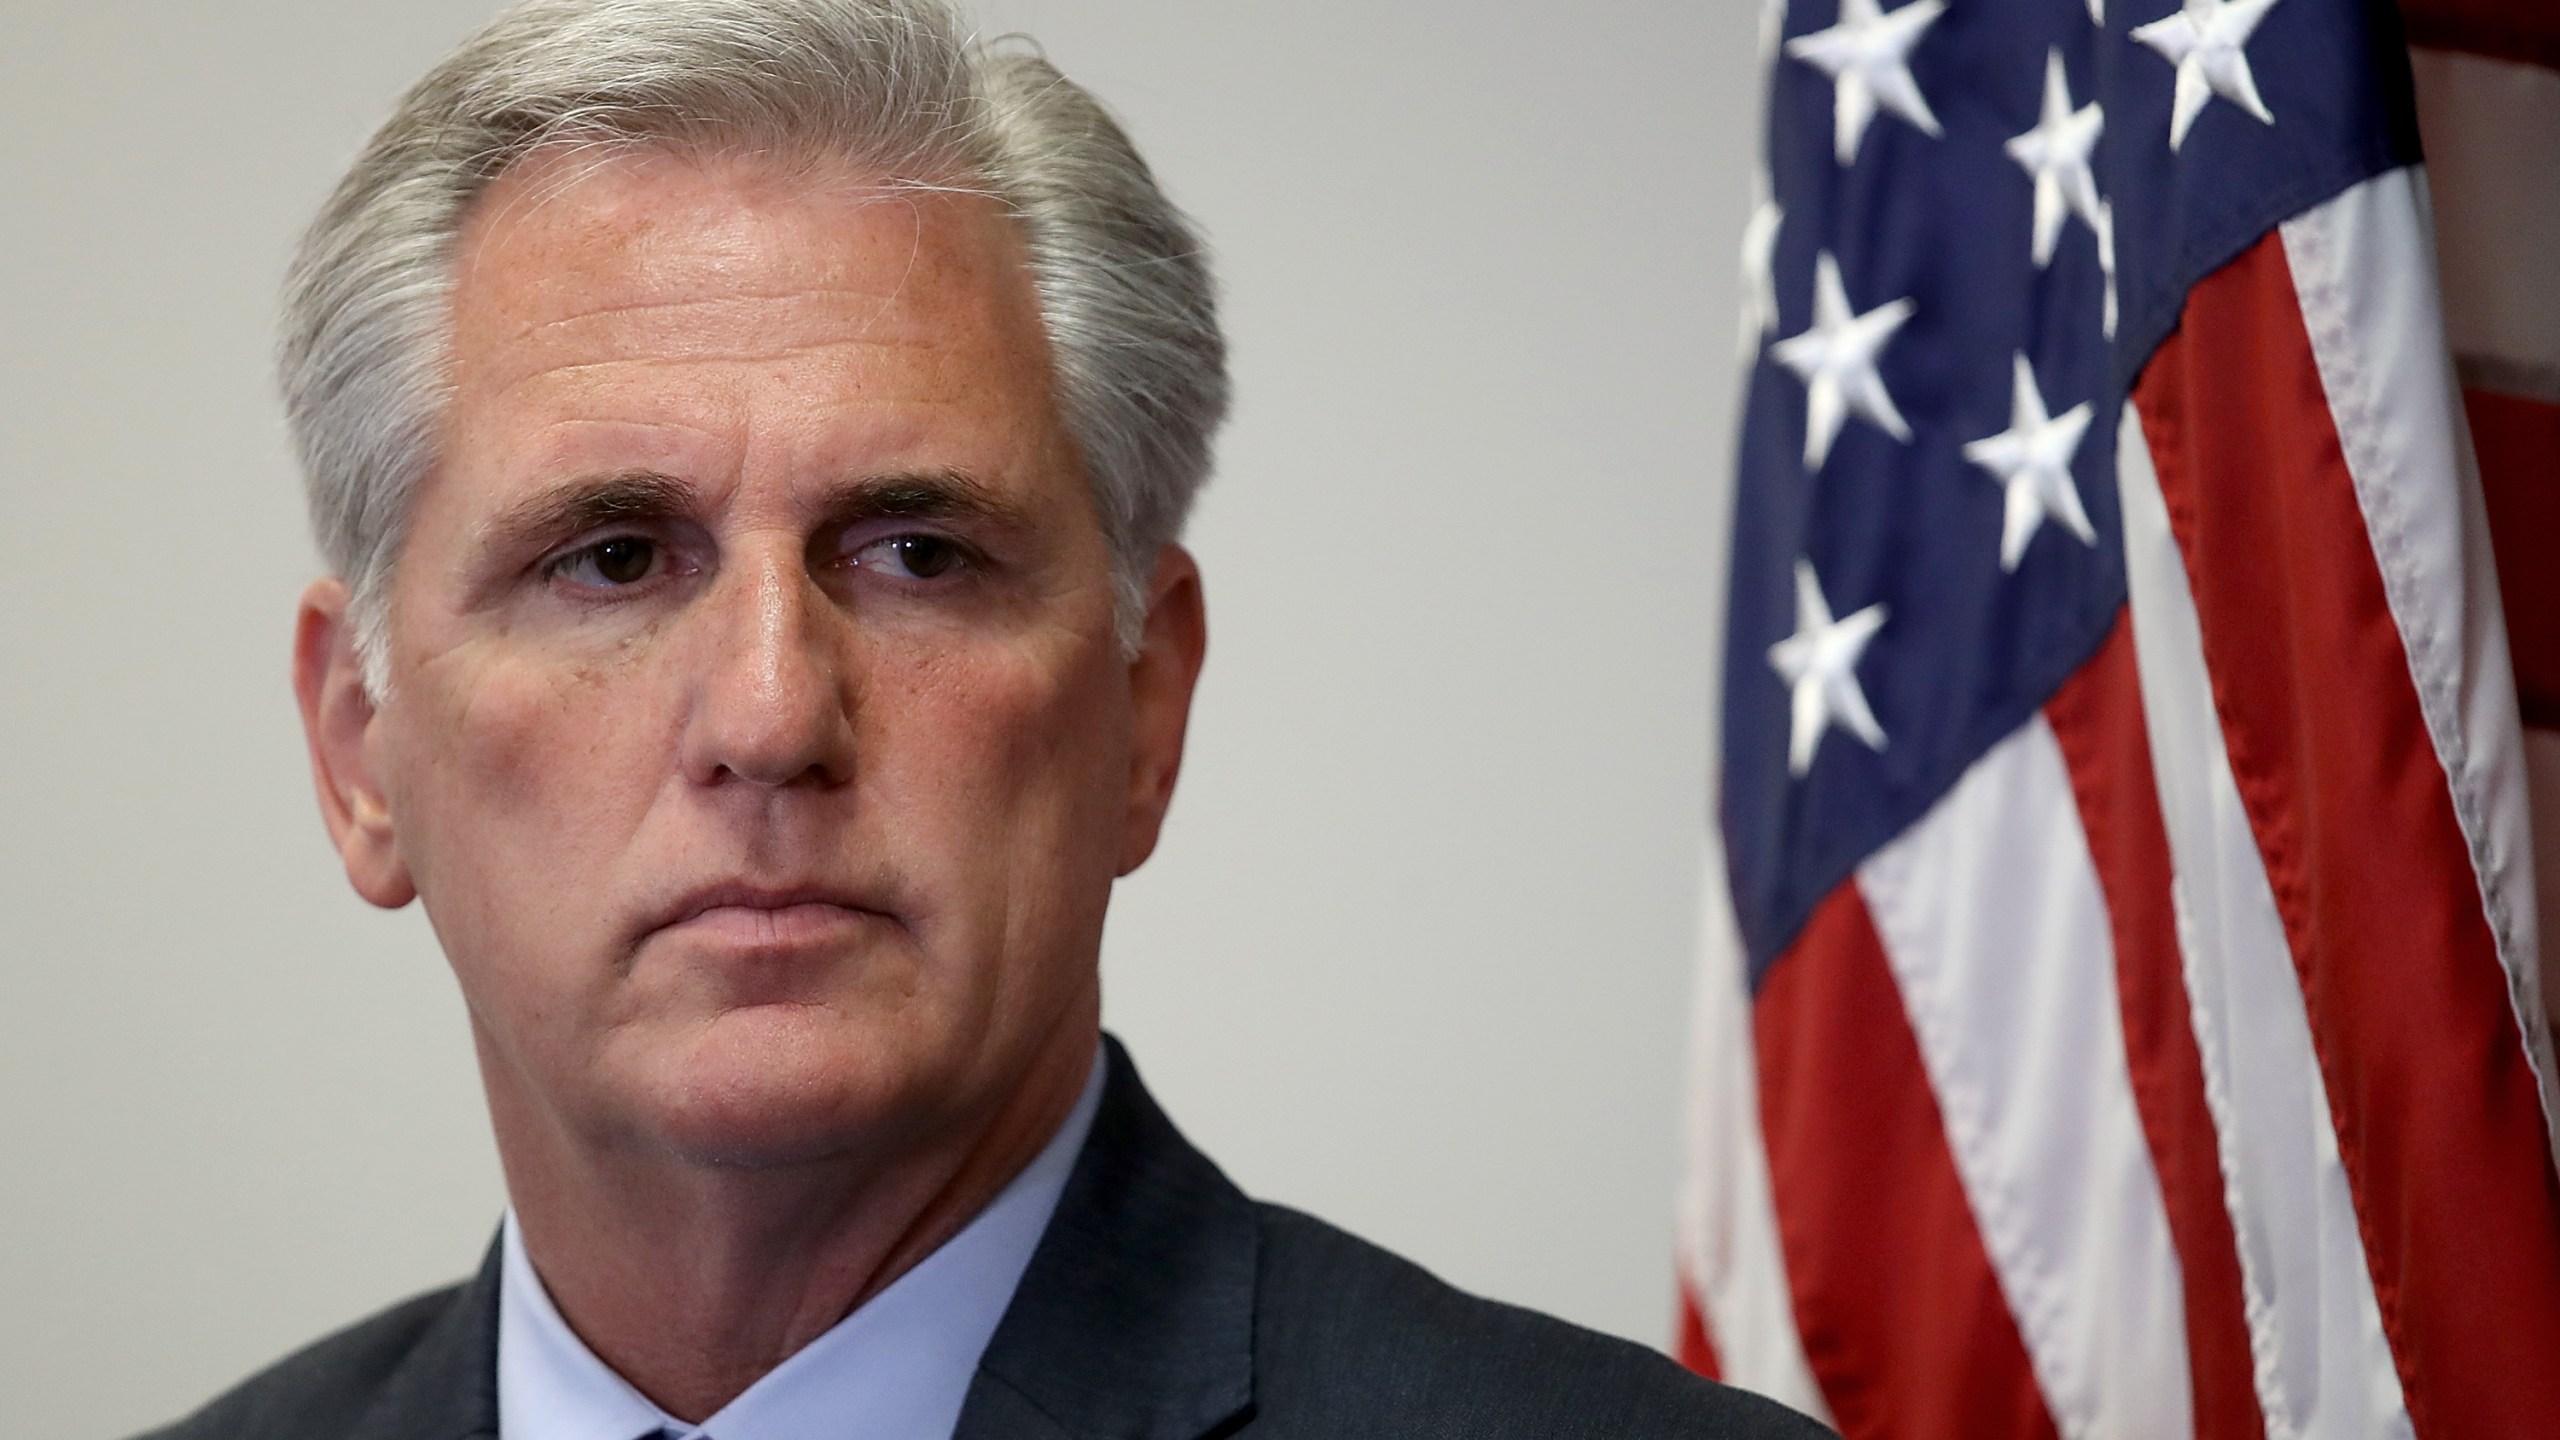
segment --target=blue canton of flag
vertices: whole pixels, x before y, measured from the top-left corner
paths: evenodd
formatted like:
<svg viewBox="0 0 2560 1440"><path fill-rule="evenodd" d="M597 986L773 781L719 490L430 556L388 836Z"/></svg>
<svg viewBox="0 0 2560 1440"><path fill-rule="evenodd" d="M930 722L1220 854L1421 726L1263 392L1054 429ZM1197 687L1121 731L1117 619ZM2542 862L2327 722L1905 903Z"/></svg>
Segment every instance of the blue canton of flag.
<svg viewBox="0 0 2560 1440"><path fill-rule="evenodd" d="M1746 286L1765 344L1750 383L1741 451L1725 672L1723 817L1741 920L1756 978L1861 860L1921 816L1977 758L2024 722L2099 645L2126 597L2115 495L2115 420L2142 362L2174 327L2189 287L2283 220L2365 178L2417 158L2402 70L2375 65L2397 37L2389 7L2346 0L2228 0L2198 5L1997 0L1803 1L1774 7L1767 198L1747 237Z"/></svg>

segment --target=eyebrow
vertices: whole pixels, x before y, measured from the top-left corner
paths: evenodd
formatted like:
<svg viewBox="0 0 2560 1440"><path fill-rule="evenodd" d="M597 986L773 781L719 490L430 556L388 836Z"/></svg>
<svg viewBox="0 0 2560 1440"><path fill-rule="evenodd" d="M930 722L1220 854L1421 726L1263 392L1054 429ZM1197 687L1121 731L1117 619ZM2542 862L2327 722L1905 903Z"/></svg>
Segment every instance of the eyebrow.
<svg viewBox="0 0 2560 1440"><path fill-rule="evenodd" d="M1019 530L1030 528L1030 517L1019 505L999 495L992 487L964 472L949 469L862 477L831 486L818 507L825 523L841 526L886 519L971 520L1000 529Z"/></svg>
<svg viewBox="0 0 2560 1440"><path fill-rule="evenodd" d="M567 481L535 494L501 512L483 527L483 536L499 549L541 548L588 531L626 522L685 518L701 509L695 487L670 475L650 471L629 471ZM1029 529L1028 514L978 479L961 471L947 469L858 477L829 487L816 508L823 525L843 526L884 519L973 520L1002 529Z"/></svg>
<svg viewBox="0 0 2560 1440"><path fill-rule="evenodd" d="M623 521L667 518L689 514L696 508L693 488L674 477L655 472L634 471L574 480L550 487L504 510L483 527L483 537L500 549L535 548L593 529Z"/></svg>

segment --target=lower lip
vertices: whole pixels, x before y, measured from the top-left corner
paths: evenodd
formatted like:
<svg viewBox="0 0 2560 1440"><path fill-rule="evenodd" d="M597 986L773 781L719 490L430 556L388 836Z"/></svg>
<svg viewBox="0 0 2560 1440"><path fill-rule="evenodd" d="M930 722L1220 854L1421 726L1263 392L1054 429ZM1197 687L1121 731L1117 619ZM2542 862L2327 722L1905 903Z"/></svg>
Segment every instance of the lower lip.
<svg viewBox="0 0 2560 1440"><path fill-rule="evenodd" d="M744 950L798 950L842 942L861 932L869 918L867 912L836 904L814 903L778 907L722 906L706 910L666 929L662 934Z"/></svg>

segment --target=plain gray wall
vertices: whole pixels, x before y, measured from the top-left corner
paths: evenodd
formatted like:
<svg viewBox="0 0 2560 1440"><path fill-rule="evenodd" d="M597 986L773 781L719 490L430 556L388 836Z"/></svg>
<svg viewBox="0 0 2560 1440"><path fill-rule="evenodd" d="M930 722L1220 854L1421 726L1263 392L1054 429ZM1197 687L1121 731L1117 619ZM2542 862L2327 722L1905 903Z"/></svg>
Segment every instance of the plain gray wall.
<svg viewBox="0 0 2560 1440"><path fill-rule="evenodd" d="M1162 851L1117 897L1107 947L1107 1013L1176 1117L1251 1190L1326 1214L1476 1289L1659 1344L1670 1332L1674 1176L1734 377L1732 253L1748 195L1756 7L1739 0L1635 0L1575 7L1465 0L1009 0L979 7L992 29L1025 29L1117 109L1219 252L1241 402L1192 538L1207 572L1214 639L1183 786ZM474 1264L502 1201L456 994L420 917L374 913L348 893L315 816L284 665L293 600L315 568L266 376L271 304L289 242L395 93L489 12L485 1L4 0L0 12L0 750L0 1414L15 1435L110 1436L174 1414L289 1346Z"/></svg>

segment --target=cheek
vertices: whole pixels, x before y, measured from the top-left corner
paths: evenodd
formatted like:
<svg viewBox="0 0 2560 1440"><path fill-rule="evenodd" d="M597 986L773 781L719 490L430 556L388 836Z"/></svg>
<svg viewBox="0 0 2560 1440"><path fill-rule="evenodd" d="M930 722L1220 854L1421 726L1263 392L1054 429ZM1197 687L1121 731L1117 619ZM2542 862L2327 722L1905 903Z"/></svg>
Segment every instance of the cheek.
<svg viewBox="0 0 2560 1440"><path fill-rule="evenodd" d="M1109 854L1095 862L1087 852L1113 846L1129 765L1129 718L1122 672L1113 662L1080 653L1072 657L1000 652L931 654L882 677L864 708L866 734L874 781L901 794L885 802L892 813L932 817L950 832L936 851L994 881L1038 891L1091 884L1090 870L1108 879Z"/></svg>
<svg viewBox="0 0 2560 1440"><path fill-rule="evenodd" d="M599 895L598 871L623 850L655 790L652 778L664 768L640 764L648 707L610 668L470 662L466 655L415 672L396 698L409 712L393 810L404 852L437 926L464 925L500 943L531 938L506 933L522 925L575 921L578 898ZM543 904L518 904L537 891Z"/></svg>

